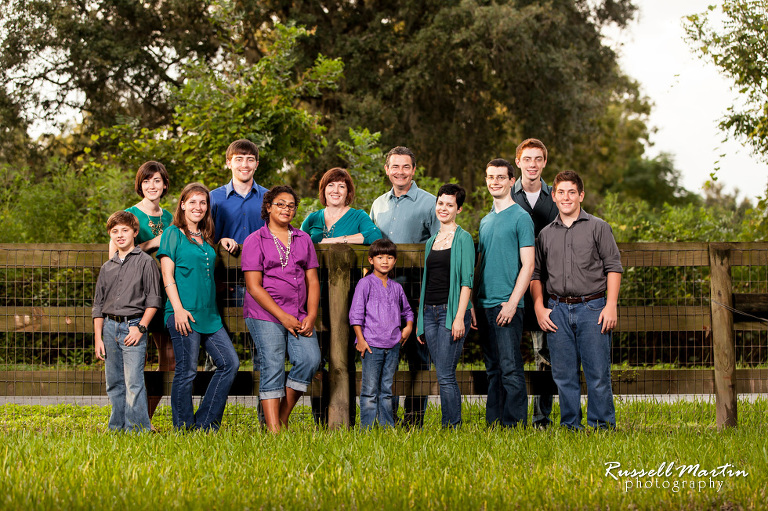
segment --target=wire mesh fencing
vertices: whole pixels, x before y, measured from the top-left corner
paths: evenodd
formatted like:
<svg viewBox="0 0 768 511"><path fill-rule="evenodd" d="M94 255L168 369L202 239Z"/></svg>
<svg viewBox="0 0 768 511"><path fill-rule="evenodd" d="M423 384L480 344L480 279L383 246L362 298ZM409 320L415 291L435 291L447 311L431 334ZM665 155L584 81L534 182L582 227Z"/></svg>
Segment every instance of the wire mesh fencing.
<svg viewBox="0 0 768 511"><path fill-rule="evenodd" d="M728 243L731 301L723 304L712 298L710 244L700 243L620 244L624 269L619 305L619 323L613 334L612 357L613 391L618 402L658 401L662 419L673 422L681 417L674 403L680 400L714 401L717 351L713 336L713 308L727 307L732 321L735 392L749 398L767 393L768 371L768 243ZM107 257L106 245L13 245L0 245L0 403L107 405L103 362L94 359L91 307L98 270ZM323 358L322 365L296 413L296 420L327 423L332 401L346 394L347 424L355 423L362 365L353 344L354 336L348 325L337 325L339 314L332 321L330 301L340 299L348 306L357 283L368 270L367 247L345 247L353 253L342 268L330 269L330 248L318 245L321 304L316 325ZM241 368L231 393L226 420L257 422L253 409L258 401L258 374L252 367L253 343L243 321L241 304L244 281L238 258L223 252L217 262L217 290L223 318L240 358ZM439 387L426 348L403 351L393 391L398 398L400 420L419 420L419 413L439 414ZM481 335L473 329L467 337L459 362L457 378L465 404L465 420L483 421L487 388ZM413 310L417 315L424 260L423 245L401 245L393 278L402 284ZM160 365L160 353L154 342L149 342L145 377L149 394L159 401L158 416L169 418L168 400L173 372ZM555 393L555 419L557 415L556 389L547 372L538 370L530 332L525 332L522 347L530 396ZM344 343L337 348L345 352L345 383L330 377L334 362L332 342ZM636 411L630 405L618 424L643 424L648 420L647 411ZM330 292L332 271L346 272L347 289ZM204 371L206 360L201 356L195 394L198 400L210 375ZM421 348L413 335L405 347Z"/></svg>

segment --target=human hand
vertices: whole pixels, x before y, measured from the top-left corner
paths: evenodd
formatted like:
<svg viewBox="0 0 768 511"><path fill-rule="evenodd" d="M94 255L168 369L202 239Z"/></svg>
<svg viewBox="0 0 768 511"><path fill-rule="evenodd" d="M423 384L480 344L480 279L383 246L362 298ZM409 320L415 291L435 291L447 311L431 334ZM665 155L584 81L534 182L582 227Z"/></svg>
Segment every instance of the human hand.
<svg viewBox="0 0 768 511"><path fill-rule="evenodd" d="M105 360L105 347L102 339L95 339L95 354L98 360Z"/></svg>
<svg viewBox="0 0 768 511"><path fill-rule="evenodd" d="M546 332L555 332L558 328L550 318L552 310L542 306L542 307L535 309L537 321L542 330Z"/></svg>
<svg viewBox="0 0 768 511"><path fill-rule="evenodd" d="M505 326L509 324L512 320L514 316L517 311L516 305L508 301L501 304L501 309L498 315L497 314L496 322L498 326Z"/></svg>
<svg viewBox="0 0 768 511"><path fill-rule="evenodd" d="M239 247L239 246L235 240L230 238L221 238L220 242L221 246L231 254L235 254Z"/></svg>
<svg viewBox="0 0 768 511"><path fill-rule="evenodd" d="M601 333L605 333L611 330L616 326L617 322L617 304L613 303L607 303L601 312L598 320L598 324L602 325Z"/></svg>
<svg viewBox="0 0 768 511"><path fill-rule="evenodd" d="M471 310L470 308L471 316L471 320L470 329L475 330L479 329L478 328L477 323L477 319L476 314L474 306Z"/></svg>
<svg viewBox="0 0 768 511"><path fill-rule="evenodd" d="M193 316L186 309L182 308L178 310L178 311L174 309L174 321L176 330L183 336L188 336L192 329L189 322L195 322Z"/></svg>
<svg viewBox="0 0 768 511"><path fill-rule="evenodd" d="M417 336L416 339L421 345L425 344L425 341L423 340L423 336Z"/></svg>
<svg viewBox="0 0 768 511"><path fill-rule="evenodd" d="M412 331L412 325L409 321L409 324L404 327L401 332L401 340L399 344L404 345L408 339Z"/></svg>
<svg viewBox="0 0 768 511"><path fill-rule="evenodd" d="M124 346L134 346L138 344L142 338L143 334L139 331L138 326L129 326L129 332L126 336L124 340Z"/></svg>
<svg viewBox="0 0 768 511"><path fill-rule="evenodd" d="M463 337L465 333L465 328L463 318L460 318L458 314L452 324L451 332L452 334L452 340L457 341Z"/></svg>
<svg viewBox="0 0 768 511"><path fill-rule="evenodd" d="M356 346L357 351L360 353L361 359L364 358L366 351L370 353L372 353L372 351L369 345L365 339L363 338L358 338L357 342L355 348Z"/></svg>
<svg viewBox="0 0 768 511"><path fill-rule="evenodd" d="M298 337L299 332L303 327L301 322L299 322L297 318L289 314L285 314L285 316L281 319L281 323L294 337Z"/></svg>
<svg viewBox="0 0 768 511"><path fill-rule="evenodd" d="M308 315L300 324L300 328L297 330L300 335L307 337L311 336L314 328L315 321L315 317Z"/></svg>

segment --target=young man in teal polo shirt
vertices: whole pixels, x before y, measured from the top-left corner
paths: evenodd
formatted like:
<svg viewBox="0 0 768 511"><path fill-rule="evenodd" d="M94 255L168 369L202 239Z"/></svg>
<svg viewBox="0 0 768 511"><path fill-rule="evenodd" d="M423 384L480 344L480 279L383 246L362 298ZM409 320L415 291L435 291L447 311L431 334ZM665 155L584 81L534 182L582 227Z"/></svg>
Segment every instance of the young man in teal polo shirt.
<svg viewBox="0 0 768 511"><path fill-rule="evenodd" d="M528 287L535 263L534 226L529 214L511 199L511 190L515 182L513 167L508 161L499 158L490 161L486 167L486 181L489 192L494 200L493 209L482 220L479 228L478 265L475 274L477 281L475 287L478 323L482 330L484 356L489 387L486 408L487 424L513 427L527 422L527 392L520 347L523 328L523 297Z"/></svg>

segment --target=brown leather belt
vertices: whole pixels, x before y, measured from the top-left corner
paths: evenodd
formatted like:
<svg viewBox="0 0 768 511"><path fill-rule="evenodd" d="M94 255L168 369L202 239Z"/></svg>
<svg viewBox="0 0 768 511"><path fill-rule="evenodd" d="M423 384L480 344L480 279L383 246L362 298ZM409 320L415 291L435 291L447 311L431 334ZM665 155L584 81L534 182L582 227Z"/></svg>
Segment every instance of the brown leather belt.
<svg viewBox="0 0 768 511"><path fill-rule="evenodd" d="M103 314L104 317L112 320L119 323L128 322L131 320L143 317L143 313L133 314L135 315L125 316L119 316L108 314Z"/></svg>
<svg viewBox="0 0 768 511"><path fill-rule="evenodd" d="M592 295L580 297L563 297L552 295L554 299L558 301L563 303L570 304L582 303L587 302L605 297L606 293L604 291Z"/></svg>

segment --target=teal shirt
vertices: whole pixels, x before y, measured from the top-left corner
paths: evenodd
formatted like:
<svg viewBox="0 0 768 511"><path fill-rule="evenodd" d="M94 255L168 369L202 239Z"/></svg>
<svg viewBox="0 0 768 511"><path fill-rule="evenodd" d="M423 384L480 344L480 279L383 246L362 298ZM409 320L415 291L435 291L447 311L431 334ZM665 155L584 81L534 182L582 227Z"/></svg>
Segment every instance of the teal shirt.
<svg viewBox="0 0 768 511"><path fill-rule="evenodd" d="M177 226L173 225L165 230L162 236L156 258L168 257L175 263L174 277L182 306L191 314L195 321L190 323L191 328L200 334L211 334L222 328L223 324L216 304L215 285L213 276L216 252L206 241L201 245L189 240ZM166 324L169 318L174 312L169 298L166 302L164 320Z"/></svg>
<svg viewBox="0 0 768 511"><path fill-rule="evenodd" d="M173 215L169 212L163 209L161 216L150 216L145 213L136 206L132 206L125 210L135 215L139 222L139 233L134 244L138 245L150 240L163 233L165 229L171 226L173 222Z"/></svg>
<svg viewBox="0 0 768 511"><path fill-rule="evenodd" d="M535 246L534 225L529 214L516 203L498 213L493 210L481 220L479 231L479 243L478 250L480 258L479 268L480 280L477 291L478 305L484 308L491 308L508 301L513 290L521 267L520 249L524 247ZM524 307L522 296L517 307Z"/></svg>
<svg viewBox="0 0 768 511"><path fill-rule="evenodd" d="M457 227L451 248L450 263L449 292L446 313L446 322L445 327L450 330L458 310L461 287L473 287L475 259L475 252L474 243L470 234L457 225ZM424 331L423 305L428 275L426 261L437 235L436 233L427 241L424 262L424 269L421 288L417 325L417 335L422 335ZM472 305L470 300L467 309L471 309Z"/></svg>
<svg viewBox="0 0 768 511"><path fill-rule="evenodd" d="M382 237L381 231L364 211L350 208L333 226L330 232L325 229L324 209L311 213L303 222L301 226L301 230L309 234L313 243L319 243L325 238L330 238L344 236L348 236L360 233L364 236L363 244L369 245L374 241Z"/></svg>

